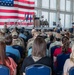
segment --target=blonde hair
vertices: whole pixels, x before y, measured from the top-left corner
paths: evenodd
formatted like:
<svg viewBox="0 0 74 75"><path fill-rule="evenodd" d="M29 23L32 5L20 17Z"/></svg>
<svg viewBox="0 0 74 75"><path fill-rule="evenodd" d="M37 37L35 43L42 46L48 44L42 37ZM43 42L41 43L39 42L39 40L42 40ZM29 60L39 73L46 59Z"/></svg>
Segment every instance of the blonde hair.
<svg viewBox="0 0 74 75"><path fill-rule="evenodd" d="M73 43L72 49L72 53L70 55L70 59L74 64L74 45Z"/></svg>

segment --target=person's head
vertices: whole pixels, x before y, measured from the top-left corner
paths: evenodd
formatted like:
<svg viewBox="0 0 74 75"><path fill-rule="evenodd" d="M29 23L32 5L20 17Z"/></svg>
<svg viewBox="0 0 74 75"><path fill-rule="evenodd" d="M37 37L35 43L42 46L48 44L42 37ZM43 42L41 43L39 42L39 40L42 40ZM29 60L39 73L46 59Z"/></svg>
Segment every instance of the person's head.
<svg viewBox="0 0 74 75"><path fill-rule="evenodd" d="M18 37L18 35L16 35L12 36L13 39L17 39Z"/></svg>
<svg viewBox="0 0 74 75"><path fill-rule="evenodd" d="M33 36L36 31L35 29L32 29L31 33L32 35Z"/></svg>
<svg viewBox="0 0 74 75"><path fill-rule="evenodd" d="M66 44L64 43L69 42L69 38L67 36L63 36L62 39L62 44Z"/></svg>
<svg viewBox="0 0 74 75"><path fill-rule="evenodd" d="M5 34L5 29L3 28L2 27L1 31L3 34L4 36Z"/></svg>
<svg viewBox="0 0 74 75"><path fill-rule="evenodd" d="M69 43L69 38L66 36L65 35L62 39L62 44L63 44L62 48L62 52L66 53L68 50L70 42Z"/></svg>
<svg viewBox="0 0 74 75"><path fill-rule="evenodd" d="M53 36L53 33L52 32L48 32L47 35L47 36L49 39L52 34Z"/></svg>
<svg viewBox="0 0 74 75"><path fill-rule="evenodd" d="M56 32L57 30L57 28L54 28L53 31Z"/></svg>
<svg viewBox="0 0 74 75"><path fill-rule="evenodd" d="M44 39L40 37L37 37L34 41L33 45L32 49L33 47L32 54L33 56L42 57L44 57L46 54L46 43Z"/></svg>
<svg viewBox="0 0 74 75"><path fill-rule="evenodd" d="M55 36L54 38L53 33L50 37L50 42L54 42L55 40Z"/></svg>
<svg viewBox="0 0 74 75"><path fill-rule="evenodd" d="M72 49L72 53L70 55L70 59L74 64L74 45L73 43Z"/></svg>
<svg viewBox="0 0 74 75"><path fill-rule="evenodd" d="M57 33L56 32L56 36L54 37L56 37L56 41L61 41L61 36L62 38L61 34Z"/></svg>
<svg viewBox="0 0 74 75"><path fill-rule="evenodd" d="M65 35L65 36L70 37L70 32L66 32Z"/></svg>
<svg viewBox="0 0 74 75"><path fill-rule="evenodd" d="M19 38L18 37L18 33L14 28L11 33L13 39Z"/></svg>
<svg viewBox="0 0 74 75"><path fill-rule="evenodd" d="M6 45L11 45L12 43L12 36L11 35L7 35L6 37L5 35L5 41Z"/></svg>
<svg viewBox="0 0 74 75"><path fill-rule="evenodd" d="M33 36L34 40L39 34L38 32L34 32Z"/></svg>
<svg viewBox="0 0 74 75"><path fill-rule="evenodd" d="M0 62L1 60L2 64L5 64L5 61L4 61L6 57L6 52L5 54L6 51L5 50L6 46L4 42L2 41L0 41Z"/></svg>

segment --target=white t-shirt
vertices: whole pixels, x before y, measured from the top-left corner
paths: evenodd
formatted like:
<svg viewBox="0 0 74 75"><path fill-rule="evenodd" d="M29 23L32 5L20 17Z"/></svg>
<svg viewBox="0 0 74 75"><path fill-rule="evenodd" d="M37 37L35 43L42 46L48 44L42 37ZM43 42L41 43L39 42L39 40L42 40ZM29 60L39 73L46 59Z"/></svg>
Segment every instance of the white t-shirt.
<svg viewBox="0 0 74 75"><path fill-rule="evenodd" d="M74 66L74 63L69 59L68 58L65 62L63 70L63 73L67 74L68 75L69 75L69 69Z"/></svg>

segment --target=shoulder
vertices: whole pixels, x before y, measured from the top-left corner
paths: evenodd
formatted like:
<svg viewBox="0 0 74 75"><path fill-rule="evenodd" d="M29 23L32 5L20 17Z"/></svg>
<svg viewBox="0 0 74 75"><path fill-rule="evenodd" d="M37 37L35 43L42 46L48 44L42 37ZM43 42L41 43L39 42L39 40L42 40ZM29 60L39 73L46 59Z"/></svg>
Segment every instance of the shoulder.
<svg viewBox="0 0 74 75"><path fill-rule="evenodd" d="M61 50L61 46L60 48L56 48L55 51L56 52L60 52Z"/></svg>
<svg viewBox="0 0 74 75"><path fill-rule="evenodd" d="M70 50L71 50L71 48L67 48Z"/></svg>
<svg viewBox="0 0 74 75"><path fill-rule="evenodd" d="M66 65L69 65L71 62L70 58L69 60L68 58L65 62Z"/></svg>
<svg viewBox="0 0 74 75"><path fill-rule="evenodd" d="M28 43L34 39L32 38L31 37L28 41Z"/></svg>
<svg viewBox="0 0 74 75"><path fill-rule="evenodd" d="M13 62L14 60L10 57L8 57L8 61Z"/></svg>
<svg viewBox="0 0 74 75"><path fill-rule="evenodd" d="M8 61L7 62L9 63L6 63L10 65L8 66L12 66L13 68L13 65L16 69L17 65L14 60L10 57L8 57Z"/></svg>
<svg viewBox="0 0 74 75"><path fill-rule="evenodd" d="M46 56L41 59L41 63L50 67L51 67L52 64L51 59L50 57Z"/></svg>
<svg viewBox="0 0 74 75"><path fill-rule="evenodd" d="M61 47L56 49L55 50L53 54L53 56L57 56L60 52L61 54Z"/></svg>
<svg viewBox="0 0 74 75"><path fill-rule="evenodd" d="M69 59L66 60L67 63L72 61Z"/></svg>
<svg viewBox="0 0 74 75"><path fill-rule="evenodd" d="M32 60L32 58L33 57L29 56L25 58L24 61L24 62L28 62Z"/></svg>
<svg viewBox="0 0 74 75"><path fill-rule="evenodd" d="M46 56L42 58L46 59L49 59L51 57L48 56Z"/></svg>
<svg viewBox="0 0 74 75"><path fill-rule="evenodd" d="M46 61L50 61L52 59L50 57L46 56L44 57L42 57L41 60Z"/></svg>

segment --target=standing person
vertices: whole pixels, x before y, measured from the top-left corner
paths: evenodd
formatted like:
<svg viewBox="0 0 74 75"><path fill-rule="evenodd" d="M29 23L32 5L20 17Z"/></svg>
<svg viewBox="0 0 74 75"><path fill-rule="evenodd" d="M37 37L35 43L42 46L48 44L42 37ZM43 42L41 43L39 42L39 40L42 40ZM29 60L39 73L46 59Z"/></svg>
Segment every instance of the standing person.
<svg viewBox="0 0 74 75"><path fill-rule="evenodd" d="M60 17L59 20L57 27L59 31L62 27L61 20L61 19Z"/></svg>
<svg viewBox="0 0 74 75"><path fill-rule="evenodd" d="M49 67L51 67L51 59L50 58L46 56L46 43L44 39L38 36L34 41L33 45L32 49L33 47L32 54L32 55L25 58L23 63L22 66L22 71L23 75L25 75L25 68L28 66L35 64L41 64L45 65Z"/></svg>

